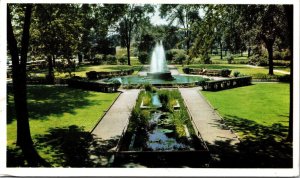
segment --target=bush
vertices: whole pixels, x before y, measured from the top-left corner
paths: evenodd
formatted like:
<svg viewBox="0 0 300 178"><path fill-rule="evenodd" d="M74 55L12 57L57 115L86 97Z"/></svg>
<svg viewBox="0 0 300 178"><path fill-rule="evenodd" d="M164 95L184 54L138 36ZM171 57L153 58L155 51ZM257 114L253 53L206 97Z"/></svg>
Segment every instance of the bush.
<svg viewBox="0 0 300 178"><path fill-rule="evenodd" d="M261 66L266 66L268 65L268 61L267 57L258 55L259 54L256 54L250 57L249 58L249 63L250 65Z"/></svg>
<svg viewBox="0 0 300 178"><path fill-rule="evenodd" d="M141 64L145 64L149 62L148 61L149 56L147 52L140 52L138 55L138 59Z"/></svg>
<svg viewBox="0 0 300 178"><path fill-rule="evenodd" d="M166 52L166 60L172 62L170 63L180 62L181 59L182 61L182 59L185 60L185 59L183 59L183 54L184 56L185 54L185 50L181 49L171 49L167 51ZM186 58L186 56L184 57Z"/></svg>
<svg viewBox="0 0 300 178"><path fill-rule="evenodd" d="M221 76L224 77L228 77L230 75L231 71L232 70L226 69L222 69L221 72Z"/></svg>
<svg viewBox="0 0 300 178"><path fill-rule="evenodd" d="M239 71L234 71L233 75L235 76L233 77L237 77L241 74L240 73Z"/></svg>
<svg viewBox="0 0 300 178"><path fill-rule="evenodd" d="M274 51L273 55L273 59L276 60L282 60L283 58L280 52L278 51Z"/></svg>
<svg viewBox="0 0 300 178"><path fill-rule="evenodd" d="M115 56L113 55L106 55L105 58L107 64L113 64L111 65L117 64L117 60Z"/></svg>
<svg viewBox="0 0 300 178"><path fill-rule="evenodd" d="M202 56L201 59L201 63L207 64L211 64L212 63L211 58L207 55L209 54L206 54Z"/></svg>
<svg viewBox="0 0 300 178"><path fill-rule="evenodd" d="M233 60L234 62L234 57L231 55L227 56L226 58L228 62L228 64L232 64Z"/></svg>
<svg viewBox="0 0 300 178"><path fill-rule="evenodd" d="M191 70L189 69L191 68L185 67L182 69L185 74L189 74Z"/></svg>
<svg viewBox="0 0 300 178"><path fill-rule="evenodd" d="M119 56L118 60L120 64L124 65L125 64L127 60L127 56L124 55L120 57Z"/></svg>
<svg viewBox="0 0 300 178"><path fill-rule="evenodd" d="M174 59L174 63L177 64L183 64L183 60L184 62L187 58L187 54L186 56L184 53L177 53L176 55L175 53Z"/></svg>
<svg viewBox="0 0 300 178"><path fill-rule="evenodd" d="M86 75L89 80L94 80L98 79L98 75L96 71L89 71L91 72L86 72Z"/></svg>
<svg viewBox="0 0 300 178"><path fill-rule="evenodd" d="M145 91L147 91L151 92L152 90L152 85L148 83L143 85L145 86L144 87Z"/></svg>
<svg viewBox="0 0 300 178"><path fill-rule="evenodd" d="M92 59L92 63L95 64L102 64L104 59L104 56L101 54L96 54L94 58Z"/></svg>

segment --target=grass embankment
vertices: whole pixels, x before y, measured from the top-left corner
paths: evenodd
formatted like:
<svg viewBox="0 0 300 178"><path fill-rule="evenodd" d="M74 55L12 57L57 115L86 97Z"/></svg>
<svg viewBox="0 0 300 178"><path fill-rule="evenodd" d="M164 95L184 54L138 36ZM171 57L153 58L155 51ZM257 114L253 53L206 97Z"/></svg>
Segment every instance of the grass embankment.
<svg viewBox="0 0 300 178"><path fill-rule="evenodd" d="M259 134L274 134L275 139L282 139L286 138L289 116L289 84L277 83L258 83L250 86L216 92L202 91L202 93L225 120L241 137L256 136Z"/></svg>
<svg viewBox="0 0 300 178"><path fill-rule="evenodd" d="M228 64L193 64L191 65L187 65L183 67L187 67L194 68L215 69L228 69L232 70L231 75L236 71L240 72L240 74L251 76L254 78L261 78L262 76L265 77L268 73L268 68L256 68L250 67L246 65ZM177 65L177 67L180 73L183 73L182 69L184 68L180 65ZM283 74L278 72L274 72L275 76L281 76L285 74ZM281 67L280 69L282 69Z"/></svg>
<svg viewBox="0 0 300 178"><path fill-rule="evenodd" d="M61 156L61 160L53 160L63 154L57 151L55 147L59 147L60 146L50 145L54 142L48 142L52 139L60 139L57 137L63 137L63 140L68 139L63 136L67 135L64 131L70 131L70 128L77 128L77 131L90 132L105 112L117 97L119 93L104 93L80 90L78 89L71 89L67 87L47 86L33 86L28 88L28 107L30 119L30 124L31 134L36 146L37 150L44 159L55 166L63 166L56 162L63 162L64 156ZM16 140L16 122L14 105L12 92L8 89L7 120L7 146L9 151L18 150L15 144ZM49 134L52 134L53 138L48 138Z"/></svg>

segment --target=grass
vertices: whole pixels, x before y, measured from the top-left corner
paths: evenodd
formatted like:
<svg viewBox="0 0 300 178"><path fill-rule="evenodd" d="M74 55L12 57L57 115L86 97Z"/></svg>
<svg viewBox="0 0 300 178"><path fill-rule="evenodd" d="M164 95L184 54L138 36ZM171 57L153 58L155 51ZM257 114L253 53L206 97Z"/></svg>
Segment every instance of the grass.
<svg viewBox="0 0 300 178"><path fill-rule="evenodd" d="M43 143L38 139L50 133L54 129L60 129L72 127L82 128L83 131L90 132L109 107L117 97L119 93L105 93L86 91L75 89L71 89L67 87L47 86L33 86L28 88L28 105L30 120L30 124L31 134L37 149L41 156L51 163L55 164L53 158L55 154L60 154L53 151L49 152L48 144ZM16 120L14 110L13 96L11 91L8 89L7 119L7 148L12 150L16 149L15 143L16 139ZM58 164L57 166L62 166Z"/></svg>
<svg viewBox="0 0 300 178"><path fill-rule="evenodd" d="M258 132L260 131L250 127L252 125L261 126L258 128L265 127L279 127L284 128L280 134L276 135L277 139L282 139L286 137L286 130L288 125L289 115L289 84L277 83L256 83L254 85L216 92L202 91L202 93L212 105L221 115L238 133L241 137L247 136L253 132ZM244 125L241 125L241 122L244 122Z"/></svg>
<svg viewBox="0 0 300 178"><path fill-rule="evenodd" d="M73 72L71 73L77 75L75 76L86 77L86 72L93 71L106 71L104 72L114 71L125 70L134 69L134 71L133 75L136 75L142 68L142 66L138 64L135 60L131 60L136 62L133 62L138 65L127 66L129 65L82 65L77 68L75 72ZM48 71L46 70L40 70L42 71L32 72L31 73L32 76L45 77ZM55 77L58 78L64 78L69 76L69 74L67 73L61 73L55 72Z"/></svg>
<svg viewBox="0 0 300 178"><path fill-rule="evenodd" d="M233 75L234 71L239 71L241 75L242 74L251 76L254 78L256 78L256 76L269 74L268 73L268 68L253 68L245 65L235 64L191 64L193 65L183 66L186 67L196 68L215 69L228 69L232 70L231 75ZM178 71L181 73L183 73L182 68L184 68L180 65L177 65ZM276 72L274 72L275 75L280 76L284 75L284 74Z"/></svg>

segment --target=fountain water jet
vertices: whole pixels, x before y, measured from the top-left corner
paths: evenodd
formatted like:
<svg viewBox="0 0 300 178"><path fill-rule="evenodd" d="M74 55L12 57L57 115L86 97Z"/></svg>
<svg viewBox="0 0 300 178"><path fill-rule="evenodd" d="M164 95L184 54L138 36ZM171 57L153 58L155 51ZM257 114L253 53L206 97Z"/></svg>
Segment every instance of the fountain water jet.
<svg viewBox="0 0 300 178"><path fill-rule="evenodd" d="M162 41L158 42L160 43L156 43L155 47L152 53L151 60L150 69L146 76L153 78L168 80L173 80L171 73L168 68L167 65L164 48L163 49Z"/></svg>

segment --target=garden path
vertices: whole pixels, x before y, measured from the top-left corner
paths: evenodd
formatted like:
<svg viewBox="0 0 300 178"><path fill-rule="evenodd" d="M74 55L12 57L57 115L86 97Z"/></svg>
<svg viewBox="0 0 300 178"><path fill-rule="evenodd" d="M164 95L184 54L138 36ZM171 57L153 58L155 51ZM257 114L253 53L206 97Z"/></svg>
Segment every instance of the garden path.
<svg viewBox="0 0 300 178"><path fill-rule="evenodd" d="M181 88L179 89L194 123L199 131L202 138L207 144L209 149L210 145L213 145L219 142L228 142L232 145L239 143L239 140L232 130L230 129L224 124L222 119L206 100L199 91L200 87L193 88Z"/></svg>
<svg viewBox="0 0 300 178"><path fill-rule="evenodd" d="M113 145L111 145L113 149L111 149L111 151L115 149L116 149L117 144L122 135L124 130L128 123L131 111L135 104L139 93L139 89L132 89L130 90L122 90L122 92L120 95L107 112L102 119L93 130L92 133L95 137L103 141L104 142L110 141Z"/></svg>
<svg viewBox="0 0 300 178"><path fill-rule="evenodd" d="M280 70L275 69L272 71L284 74L289 74L291 73L286 71ZM265 68L260 66L247 65L246 64L247 67L256 68Z"/></svg>

